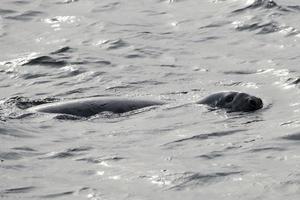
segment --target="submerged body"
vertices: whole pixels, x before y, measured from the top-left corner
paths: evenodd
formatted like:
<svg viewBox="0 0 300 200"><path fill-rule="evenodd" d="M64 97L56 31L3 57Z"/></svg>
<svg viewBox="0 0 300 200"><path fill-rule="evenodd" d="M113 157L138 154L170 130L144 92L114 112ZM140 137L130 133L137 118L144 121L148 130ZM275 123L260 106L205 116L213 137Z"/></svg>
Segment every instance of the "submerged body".
<svg viewBox="0 0 300 200"><path fill-rule="evenodd" d="M28 110L32 111L50 113L66 114L78 116L83 117L89 117L100 113L106 111L116 113L123 113L142 108L157 105L161 105L166 103L159 101L138 100L115 98L108 98L97 97L93 98L66 101L53 103L49 103L33 107ZM204 104L213 107L224 108L229 110L233 112L237 111L241 111L245 112L254 111L263 107L263 104L261 99L250 95L245 93L235 92L220 92L208 96L201 100L196 103L200 104Z"/></svg>
<svg viewBox="0 0 300 200"><path fill-rule="evenodd" d="M33 107L28 110L33 111L49 113L53 113L66 114L78 116L83 117L89 117L106 111L116 113L123 113L142 108L157 105L161 105L165 103L157 101L138 100L134 100L114 98L106 98L96 97L94 98L80 99L53 103L49 103Z"/></svg>

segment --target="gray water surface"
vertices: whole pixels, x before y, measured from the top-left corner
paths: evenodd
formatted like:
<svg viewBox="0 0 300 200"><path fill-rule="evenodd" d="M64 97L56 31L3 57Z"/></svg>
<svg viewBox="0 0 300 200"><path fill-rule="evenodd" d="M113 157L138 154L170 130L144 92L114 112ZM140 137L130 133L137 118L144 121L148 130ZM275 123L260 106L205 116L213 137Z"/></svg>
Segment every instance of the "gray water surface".
<svg viewBox="0 0 300 200"><path fill-rule="evenodd" d="M0 191L0 199L68 199L111 200L120 199L141 200L166 199L171 200L192 199L265 200L300 199L300 98L300 52L300 4L297 0L258 1L238 0L118 0L114 1L108 0L1 0L0 7ZM42 113L28 113L25 108L42 103L94 96L140 98L165 101L167 104L118 115L103 113L93 117L73 120L71 118ZM251 113L228 113L224 110L214 110L192 103L214 92L231 90L246 92L262 98L264 102L264 109Z"/></svg>

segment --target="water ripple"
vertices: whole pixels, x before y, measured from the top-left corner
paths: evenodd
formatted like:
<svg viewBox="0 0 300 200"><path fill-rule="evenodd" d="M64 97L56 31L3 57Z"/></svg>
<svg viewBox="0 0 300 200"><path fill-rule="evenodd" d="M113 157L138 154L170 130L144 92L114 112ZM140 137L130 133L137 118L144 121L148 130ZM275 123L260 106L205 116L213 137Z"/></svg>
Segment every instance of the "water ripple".
<svg viewBox="0 0 300 200"><path fill-rule="evenodd" d="M50 53L51 54L57 54L68 53L73 52L76 50L68 46L63 46L65 47L62 47Z"/></svg>
<svg viewBox="0 0 300 200"><path fill-rule="evenodd" d="M122 3L118 2L112 2L110 3L98 6L96 7L98 8L93 9L92 12L101 12L110 11L115 9Z"/></svg>
<svg viewBox="0 0 300 200"><path fill-rule="evenodd" d="M121 39L118 39L114 40L102 40L94 44L97 46L101 46L101 47L106 49L109 50L114 50L129 46L129 44Z"/></svg>
<svg viewBox="0 0 300 200"><path fill-rule="evenodd" d="M275 1L271 0L255 0L254 2L249 5L243 8L239 9L233 11L233 13L238 13L246 11L251 9L255 9L259 8L266 9L278 8L283 9L282 7L278 5Z"/></svg>
<svg viewBox="0 0 300 200"><path fill-rule="evenodd" d="M85 161L89 163L94 163L96 164L101 163L107 161L119 161L125 159L124 157L119 157L121 156L113 155L115 156L111 156L97 157L90 157L77 159L76 161Z"/></svg>
<svg viewBox="0 0 300 200"><path fill-rule="evenodd" d="M48 56L40 56L29 60L24 64L22 65L41 65L55 67L60 67L64 66L68 64L65 60L60 59L56 59L52 57Z"/></svg>
<svg viewBox="0 0 300 200"><path fill-rule="evenodd" d="M182 190L188 188L195 187L201 185L209 185L220 181L220 179L224 179L227 177L233 176L234 175L238 175L244 173L241 171L234 171L230 172L222 172L210 173L206 174L195 172L186 172L180 175L176 180L176 182L180 182L174 186L173 186L168 189L175 190Z"/></svg>
<svg viewBox="0 0 300 200"><path fill-rule="evenodd" d="M195 157L198 158L202 158L210 160L213 159L224 156L225 155L221 153L223 152L217 151L213 151L215 152L210 152L210 153L197 156Z"/></svg>
<svg viewBox="0 0 300 200"><path fill-rule="evenodd" d="M25 132L19 131L20 130L4 127L0 127L0 137L1 135L4 136L9 136L19 138L26 138L33 137L29 135L24 133Z"/></svg>
<svg viewBox="0 0 300 200"><path fill-rule="evenodd" d="M280 147L262 147L260 148L255 148L250 150L250 152L263 152L268 151L272 152L277 151L284 151L287 149Z"/></svg>
<svg viewBox="0 0 300 200"><path fill-rule="evenodd" d="M40 16L44 14L43 12L37 11L27 11L23 13L18 15L12 16L8 16L4 18L8 19L22 21L29 21L34 19L38 16Z"/></svg>
<svg viewBox="0 0 300 200"><path fill-rule="evenodd" d="M8 14L12 14L17 12L13 10L1 9L0 10L0 15L3 16Z"/></svg>
<svg viewBox="0 0 300 200"><path fill-rule="evenodd" d="M221 137L234 134L240 132L246 131L246 129L241 129L237 130L223 131L216 132L205 134L201 134L190 137L177 140L164 144L167 145L175 143L179 143L191 140L204 140L217 137Z"/></svg>
<svg viewBox="0 0 300 200"><path fill-rule="evenodd" d="M62 0L56 3L57 4L68 4L80 1L78 0Z"/></svg>
<svg viewBox="0 0 300 200"><path fill-rule="evenodd" d="M73 148L67 149L63 151L59 152L51 152L47 154L43 157L39 158L42 159L55 159L68 158L78 156L84 154L81 152L85 152L88 151L92 149L92 147L79 147L77 148Z"/></svg>
<svg viewBox="0 0 300 200"><path fill-rule="evenodd" d="M236 22L233 24L235 25L235 29L239 31L246 31L244 30L252 31L256 31L256 34L267 34L277 32L281 30L281 29L278 23L274 22L260 23L254 22L254 23Z"/></svg>
<svg viewBox="0 0 300 200"><path fill-rule="evenodd" d="M29 186L27 187L21 187L15 188L5 189L4 191L0 192L0 193L9 194L15 194L26 193L30 192L35 189L37 188L33 186Z"/></svg>
<svg viewBox="0 0 300 200"><path fill-rule="evenodd" d="M63 198L65 196L74 194L74 191L65 191L67 192L56 193L44 195L38 196L41 198Z"/></svg>

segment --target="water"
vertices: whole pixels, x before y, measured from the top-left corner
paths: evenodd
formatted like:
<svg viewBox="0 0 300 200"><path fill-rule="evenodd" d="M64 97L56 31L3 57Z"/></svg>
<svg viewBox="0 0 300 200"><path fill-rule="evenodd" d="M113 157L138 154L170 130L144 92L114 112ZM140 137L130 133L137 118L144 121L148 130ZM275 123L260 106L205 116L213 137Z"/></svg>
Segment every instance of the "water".
<svg viewBox="0 0 300 200"><path fill-rule="evenodd" d="M297 0L262 1L210 0L197 1L189 0L168 1L160 0L104 1L90 0L36 0L2 0L0 12L0 99L0 142L0 195L1 199L155 199L298 199L300 195L300 157L299 153L300 127L299 74L300 6ZM37 113L33 115L25 111L27 107L43 103L92 96L117 96L130 98L141 97L153 100L163 100L169 104L118 116L103 114L87 119L63 119L54 115ZM193 103L206 95L223 90L243 91L260 97L264 100L264 109L253 113L227 113L223 110L212 110Z"/></svg>

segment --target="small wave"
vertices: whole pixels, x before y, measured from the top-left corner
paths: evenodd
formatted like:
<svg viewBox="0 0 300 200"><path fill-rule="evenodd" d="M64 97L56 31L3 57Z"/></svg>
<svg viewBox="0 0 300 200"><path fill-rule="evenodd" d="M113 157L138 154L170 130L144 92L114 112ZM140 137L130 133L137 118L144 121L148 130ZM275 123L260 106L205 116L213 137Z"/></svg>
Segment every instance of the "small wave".
<svg viewBox="0 0 300 200"><path fill-rule="evenodd" d="M281 29L278 23L274 22L270 22L262 24L257 22L252 23L238 22L234 22L235 29L239 31L246 31L244 30L251 31L257 31L256 34L267 34L277 32L281 30Z"/></svg>
<svg viewBox="0 0 300 200"><path fill-rule="evenodd" d="M24 146L26 147L16 147L12 149L16 150L25 151L33 152L37 151L35 149L28 147Z"/></svg>
<svg viewBox="0 0 300 200"><path fill-rule="evenodd" d="M12 2L17 5L19 4L20 5L30 4L31 2L32 1L24 0L16 0Z"/></svg>
<svg viewBox="0 0 300 200"><path fill-rule="evenodd" d="M74 194L74 191L68 191L64 192L56 193L44 195L38 196L41 198L63 198L65 196Z"/></svg>
<svg viewBox="0 0 300 200"><path fill-rule="evenodd" d="M27 60L33 59L37 57L38 53L34 52L27 55L23 56L22 56L18 58L10 60L2 61L0 63L0 67L1 65L9 68L5 70L0 71L3 72L10 73L14 72L17 67L20 66L21 66L27 63L29 61Z"/></svg>
<svg viewBox="0 0 300 200"><path fill-rule="evenodd" d="M37 188L33 186L29 186L27 187L20 187L16 188L6 189L1 192L0 193L9 194L15 194L26 193L30 192L35 189Z"/></svg>
<svg viewBox="0 0 300 200"><path fill-rule="evenodd" d="M25 157L30 157L35 156L41 154L34 151L32 151L22 150L18 149L17 151L19 152L1 152L0 155L0 159L3 160L17 160L21 159Z"/></svg>
<svg viewBox="0 0 300 200"><path fill-rule="evenodd" d="M3 16L8 14L12 14L17 12L13 10L1 9L0 10L0 15Z"/></svg>
<svg viewBox="0 0 300 200"><path fill-rule="evenodd" d="M75 52L73 51L76 50L68 46L64 46L66 47L62 47L50 53L51 54L59 54L69 52L67 53L71 52Z"/></svg>
<svg viewBox="0 0 300 200"><path fill-rule="evenodd" d="M123 85L120 85L110 86L105 89L106 91L113 90L114 91L121 90L125 89L124 90L132 88L136 88L137 87L127 84Z"/></svg>
<svg viewBox="0 0 300 200"><path fill-rule="evenodd" d="M8 19L22 21L29 21L34 19L38 16L40 16L45 13L37 11L36 11L27 11L23 13L18 15L12 16L8 16L4 18Z"/></svg>
<svg viewBox="0 0 300 200"><path fill-rule="evenodd" d="M272 68L268 69L264 69L260 70L259 71L258 73L262 74L266 74L267 73L279 78L280 79L273 84L278 85L284 89L289 89L293 88L300 87L300 81L299 74L294 71L293 71L286 69L278 69L276 70Z"/></svg>
<svg viewBox="0 0 300 200"><path fill-rule="evenodd" d="M4 136L9 136L17 138L27 138L32 136L26 134L23 132L16 129L0 127L0 137L1 135ZM5 121L7 117L4 117Z"/></svg>
<svg viewBox="0 0 300 200"><path fill-rule="evenodd" d="M285 122L284 122L279 125L282 126L286 126L299 127L300 125L300 121L296 120L290 120ZM298 104L299 105L297 102L296 105ZM291 106L293 106L292 104Z"/></svg>
<svg viewBox="0 0 300 200"><path fill-rule="evenodd" d="M207 36L209 37L204 37L199 39L191 40L196 43L201 42L207 42L207 41L220 39L223 37L215 36Z"/></svg>
<svg viewBox="0 0 300 200"><path fill-rule="evenodd" d="M298 37L300 36L299 31L299 30L293 27L289 26L281 26L280 29L282 29L278 32L284 34L286 36L294 36Z"/></svg>
<svg viewBox="0 0 300 200"><path fill-rule="evenodd" d="M237 130L223 131L216 132L205 134L196 135L191 137L181 139L170 142L165 144L166 145L177 143L179 143L191 140L204 140L212 138L221 137L234 134L239 132L246 131L246 129L241 129Z"/></svg>
<svg viewBox="0 0 300 200"><path fill-rule="evenodd" d="M71 24L79 25L80 19L76 16L57 16L50 18L46 18L42 20L44 23L49 24L49 26L53 28L54 31L61 31L63 25L73 25Z"/></svg>
<svg viewBox="0 0 300 200"><path fill-rule="evenodd" d="M223 73L227 75L244 75L255 74L258 72L255 70L237 70L233 71L224 71Z"/></svg>
<svg viewBox="0 0 300 200"><path fill-rule="evenodd" d="M232 80L228 81L218 81L214 84L217 86L224 86L228 87L235 86L243 86L249 88L258 88L258 87L257 83L251 82L234 81L233 81Z"/></svg>
<svg viewBox="0 0 300 200"><path fill-rule="evenodd" d="M20 75L20 77L26 80L39 78L42 77L48 76L48 74L46 73L40 73L34 74L30 73L27 73Z"/></svg>
<svg viewBox="0 0 300 200"><path fill-rule="evenodd" d="M223 155L222 152L218 151L213 151L215 152L210 152L210 153L197 156L195 157L198 158L202 158L210 160L213 159L220 157L224 156Z"/></svg>
<svg viewBox="0 0 300 200"><path fill-rule="evenodd" d="M230 176L237 175L241 174L243 172L239 171L235 171L231 172L220 172L204 174L195 172L186 172L180 175L179 178L176 179L176 182L181 182L173 186L168 189L175 190L182 190L188 188L195 187L199 185L209 185L215 183L216 183L222 179L223 179Z"/></svg>
<svg viewBox="0 0 300 200"><path fill-rule="evenodd" d="M232 13L238 13L246 11L252 9L262 8L264 9L281 8L282 8L282 7L278 5L275 1L271 0L255 0L254 2L247 6L243 8L238 9L233 11Z"/></svg>
<svg viewBox="0 0 300 200"><path fill-rule="evenodd" d="M137 81L129 82L129 84L134 85L148 85L146 84L153 85L158 85L165 84L165 82L152 80L145 80L141 81Z"/></svg>
<svg viewBox="0 0 300 200"><path fill-rule="evenodd" d="M77 152L88 151L94 148L91 147L83 146L82 147L70 148L66 150L69 152Z"/></svg>
<svg viewBox="0 0 300 200"><path fill-rule="evenodd" d="M0 153L0 159L4 161L5 160L17 160L21 159L25 157L30 157L38 155L41 155L37 151L31 148L27 147L19 147L17 148L11 148L15 151L1 152Z"/></svg>
<svg viewBox="0 0 300 200"><path fill-rule="evenodd" d="M82 69L73 67L74 66L66 66L59 69L63 70L62 71L61 75L58 75L57 78L64 78L71 77L86 73L86 71Z"/></svg>
<svg viewBox="0 0 300 200"><path fill-rule="evenodd" d="M265 120L261 119L251 119L253 120L249 120L245 122L241 123L241 124L245 125L259 122L263 122ZM266 105L265 108L261 108L265 110L265 109L269 109L267 108L266 107L269 107L267 106Z"/></svg>
<svg viewBox="0 0 300 200"><path fill-rule="evenodd" d="M246 7L234 10L232 13L239 13L244 12L249 10L260 9L275 9L279 11L286 12L291 12L300 11L300 6L282 6L276 3L275 1L271 0L254 0L251 4L246 6Z"/></svg>
<svg viewBox="0 0 300 200"><path fill-rule="evenodd" d="M292 78L288 78L286 81L287 84L292 85L299 86L300 84L300 77L296 77Z"/></svg>
<svg viewBox="0 0 300 200"><path fill-rule="evenodd" d="M22 170L26 169L27 167L28 166L18 164L12 165L7 164L3 165L0 165L0 168L10 170L14 170L20 172ZM5 163L5 162L4 160L0 160L1 162ZM1 195L1 191L0 193Z"/></svg>
<svg viewBox="0 0 300 200"><path fill-rule="evenodd" d="M46 22L44 23L51 24L52 27L57 28L60 26L60 23L64 23L71 24L77 21L78 20L76 16L56 16L52 18L47 18L42 21Z"/></svg>
<svg viewBox="0 0 300 200"><path fill-rule="evenodd" d="M62 0L56 3L57 4L68 4L80 1L78 0Z"/></svg>
<svg viewBox="0 0 300 200"><path fill-rule="evenodd" d="M22 158L22 155L20 153L12 152L1 152L0 155L0 159L3 160L17 160Z"/></svg>
<svg viewBox="0 0 300 200"><path fill-rule="evenodd" d="M40 57L33 58L29 60L25 63L22 65L41 65L55 67L61 67L67 65L68 63L67 61L59 59L56 59L52 57L48 56L38 56Z"/></svg>
<svg viewBox="0 0 300 200"><path fill-rule="evenodd" d="M96 164L101 163L105 161L118 161L126 159L124 157L116 156L107 156L105 157L94 157L82 158L75 160L78 161L85 161L89 163L93 163Z"/></svg>
<svg viewBox="0 0 300 200"><path fill-rule="evenodd" d="M120 4L120 2L111 2L113 3L109 3L104 5L97 6L97 8L93 9L92 12L99 12L110 11L116 9Z"/></svg>
<svg viewBox="0 0 300 200"><path fill-rule="evenodd" d="M39 158L40 159L55 159L68 158L77 156L82 155L82 152L84 152L88 151L92 149L92 147L77 147L79 148L74 148L66 149L65 151L59 152L51 152L47 154L43 157Z"/></svg>
<svg viewBox="0 0 300 200"><path fill-rule="evenodd" d="M249 151L252 152L263 152L268 151L273 152L278 151L282 151L286 150L286 149L279 147L264 147L260 148L256 148Z"/></svg>
<svg viewBox="0 0 300 200"><path fill-rule="evenodd" d="M203 29L218 28L224 26L230 23L229 21L219 21L221 22L216 22L203 26L202 26L198 29Z"/></svg>
<svg viewBox="0 0 300 200"><path fill-rule="evenodd" d="M242 81L230 81L226 82L222 81L218 81L214 84L217 86L236 86L244 84L243 83Z"/></svg>
<svg viewBox="0 0 300 200"><path fill-rule="evenodd" d="M129 54L124 57L131 59L136 58L142 58L145 56L138 54Z"/></svg>
<svg viewBox="0 0 300 200"><path fill-rule="evenodd" d="M118 40L102 40L94 44L97 46L100 46L108 50L114 50L129 46L129 44L121 39L116 39Z"/></svg>
<svg viewBox="0 0 300 200"><path fill-rule="evenodd" d="M95 89L97 87L89 87L91 86L87 87L73 89L63 92L57 94L54 96L68 96L74 94L83 94L87 92L89 90Z"/></svg>
<svg viewBox="0 0 300 200"><path fill-rule="evenodd" d="M152 47L146 47L142 48L135 48L134 50L138 52L139 53L140 53L146 57L149 57L156 58L162 55L161 54L158 50Z"/></svg>
<svg viewBox="0 0 300 200"><path fill-rule="evenodd" d="M167 68L175 68L182 67L180 65L172 64L163 64L159 65L160 67Z"/></svg>
<svg viewBox="0 0 300 200"><path fill-rule="evenodd" d="M111 62L110 61L102 60L99 60L92 62L96 64L107 65L111 65Z"/></svg>
<svg viewBox="0 0 300 200"><path fill-rule="evenodd" d="M58 153L53 152L49 153L46 157L39 158L42 159L53 159L60 158L58 159L63 158L68 158L76 156L76 154L68 152L60 152Z"/></svg>

